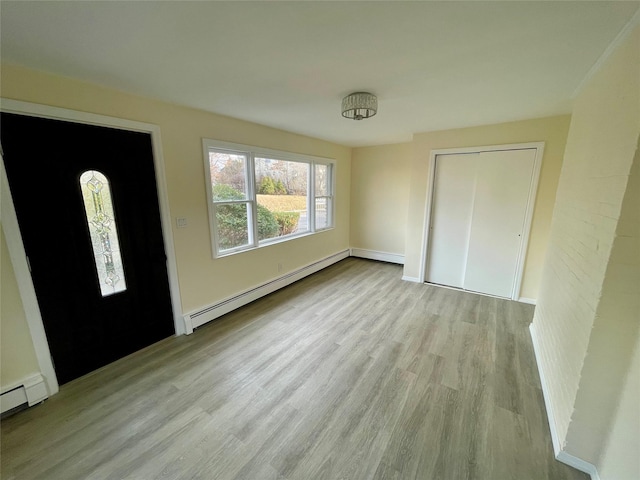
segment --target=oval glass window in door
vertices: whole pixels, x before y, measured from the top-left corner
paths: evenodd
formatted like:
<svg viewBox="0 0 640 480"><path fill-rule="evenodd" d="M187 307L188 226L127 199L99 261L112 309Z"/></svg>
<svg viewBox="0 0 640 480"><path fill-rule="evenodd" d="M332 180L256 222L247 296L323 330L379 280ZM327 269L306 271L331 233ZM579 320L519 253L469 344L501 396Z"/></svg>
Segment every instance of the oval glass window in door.
<svg viewBox="0 0 640 480"><path fill-rule="evenodd" d="M120 252L118 235L109 182L106 176L97 170L87 170L80 177L80 184L90 236L101 294L105 297L126 290L126 284L123 265Z"/></svg>

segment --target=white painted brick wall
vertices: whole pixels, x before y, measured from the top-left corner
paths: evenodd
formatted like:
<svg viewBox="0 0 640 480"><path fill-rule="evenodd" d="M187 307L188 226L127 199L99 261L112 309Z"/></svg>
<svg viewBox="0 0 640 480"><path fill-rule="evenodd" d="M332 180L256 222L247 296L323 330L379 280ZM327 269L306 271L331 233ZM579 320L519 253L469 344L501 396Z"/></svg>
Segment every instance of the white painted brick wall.
<svg viewBox="0 0 640 480"><path fill-rule="evenodd" d="M599 304L625 192L640 130L640 81L637 73L640 69L640 28L636 27L591 79L576 99L555 204L550 238L534 320L538 340L539 362L547 384L550 407L553 411L556 431L562 448L570 426L585 361Z"/></svg>

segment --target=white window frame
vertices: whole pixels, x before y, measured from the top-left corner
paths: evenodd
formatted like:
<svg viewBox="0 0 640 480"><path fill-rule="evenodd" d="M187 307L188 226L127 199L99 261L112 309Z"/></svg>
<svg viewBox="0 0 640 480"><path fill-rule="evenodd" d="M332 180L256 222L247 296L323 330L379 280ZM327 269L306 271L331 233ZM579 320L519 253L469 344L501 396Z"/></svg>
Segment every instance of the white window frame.
<svg viewBox="0 0 640 480"><path fill-rule="evenodd" d="M332 159L270 149L203 138L203 154L211 241L213 258L219 258L277 243L283 242L329 230L334 229L335 193L335 161ZM307 213L308 231L286 235L263 240L258 240L256 181L255 174L255 158L265 158L302 163L309 165L307 196ZM213 151L245 156L245 176L247 200L214 202L211 179L209 153ZM248 220L248 244L237 247L223 250L218 249L219 241L216 217L216 204L230 204L232 203L247 203L249 207ZM327 195L316 196L315 189L315 167L318 164L329 166L329 173L327 181ZM327 216L327 226L323 228L316 228L316 213L315 208L316 198L327 198L328 203Z"/></svg>

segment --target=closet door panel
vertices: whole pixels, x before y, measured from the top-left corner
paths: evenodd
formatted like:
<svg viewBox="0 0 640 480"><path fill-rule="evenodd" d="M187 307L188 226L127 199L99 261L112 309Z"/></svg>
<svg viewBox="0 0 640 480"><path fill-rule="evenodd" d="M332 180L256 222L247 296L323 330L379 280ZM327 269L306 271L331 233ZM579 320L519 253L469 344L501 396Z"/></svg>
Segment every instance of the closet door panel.
<svg viewBox="0 0 640 480"><path fill-rule="evenodd" d="M476 184L465 276L463 285L463 289L504 297L511 297L514 283L522 237L536 150L532 149L484 152L480 153Z"/></svg>
<svg viewBox="0 0 640 480"><path fill-rule="evenodd" d="M463 288L463 287L473 204L475 186L476 168L479 156L476 152L469 154L441 155L436 156L436 165L431 223L429 249L426 280L427 282Z"/></svg>

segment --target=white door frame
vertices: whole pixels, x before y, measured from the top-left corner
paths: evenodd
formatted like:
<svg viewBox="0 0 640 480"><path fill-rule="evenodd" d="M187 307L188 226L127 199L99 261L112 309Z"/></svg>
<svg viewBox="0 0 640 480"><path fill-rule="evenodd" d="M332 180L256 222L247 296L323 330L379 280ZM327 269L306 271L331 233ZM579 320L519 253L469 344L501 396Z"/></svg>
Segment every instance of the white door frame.
<svg viewBox="0 0 640 480"><path fill-rule="evenodd" d="M518 255L514 286L511 295L512 300L519 300L525 262L539 179L545 143L541 142L525 143L456 148L431 150L429 158L424 227L423 233L419 275L419 282L424 283L426 278L430 237L430 228L432 220L433 200L435 177L436 158L438 155L453 154L478 153L492 151L532 149L536 150L532 177L530 185L526 210L523 233Z"/></svg>
<svg viewBox="0 0 640 480"><path fill-rule="evenodd" d="M173 237L160 132L159 126L136 121L25 102L10 99L0 98L0 111L36 117L61 120L146 133L151 135L154 164L163 238L167 260L167 268L175 331L176 336L185 334L185 326L182 314L181 300L177 272L177 267ZM0 166L1 210L0 217L14 271L40 370L44 378L50 396L58 392L59 388L31 275L29 271L25 250L18 224L17 217L7 178L3 158Z"/></svg>

